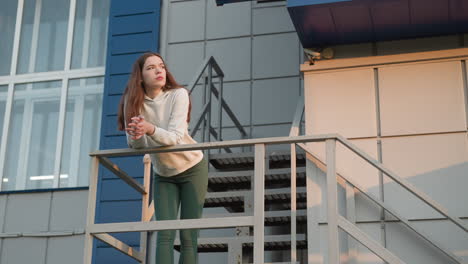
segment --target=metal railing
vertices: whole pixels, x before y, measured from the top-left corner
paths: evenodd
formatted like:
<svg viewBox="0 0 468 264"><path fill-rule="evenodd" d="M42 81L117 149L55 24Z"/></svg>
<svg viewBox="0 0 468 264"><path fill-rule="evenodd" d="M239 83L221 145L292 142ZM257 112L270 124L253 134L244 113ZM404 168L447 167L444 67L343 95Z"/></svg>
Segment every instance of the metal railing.
<svg viewBox="0 0 468 264"><path fill-rule="evenodd" d="M197 133L202 123L203 123L202 129L202 142L210 142L212 134L217 141L222 141L222 110L224 109L226 113L231 119L243 138L247 138L247 133L244 129L235 115L223 98L223 85L224 73L214 58L211 56L205 60L197 71L193 79L188 86L189 94L192 94L200 80L203 76L203 105L202 110L197 119L194 126L191 130L191 136L194 137ZM216 131L211 124L212 118L211 114L212 102L212 94L218 99L218 105L217 109L218 113L218 127ZM219 92L212 80L218 77L219 83ZM225 152L232 152L229 148L225 148ZM213 76L213 70L217 74ZM204 76L205 70L208 73Z"/></svg>
<svg viewBox="0 0 468 264"><path fill-rule="evenodd" d="M416 227L408 220L381 199L372 194L365 191L356 181L344 176L336 171L336 162L335 158L336 144L336 140L384 174L393 180L399 185L444 216L467 233L468 227L459 218L449 214L447 210L427 195L418 189L405 179L400 177L388 169L380 162L374 159L364 152L355 146L348 140L343 137L338 135L336 139L326 139L326 163L312 152L310 148L303 143L297 143L291 144L291 261L296 261L296 198L296 145L305 151L307 155L307 159L313 163L327 175L327 218L329 230L328 239L328 253L329 263L339 263L338 227L340 228L381 258L388 263L405 263L385 248L381 246L378 242L374 241L354 224L355 220L354 212L348 220L338 214L337 203L337 193L336 188L338 182L345 187L347 200L351 200L351 208L354 208L354 190L357 190L378 205L385 211L391 214L416 233L424 240L429 243L455 262L462 264L463 261L439 243L431 240L427 234ZM300 96L296 109L290 132L291 137L299 136L300 128L305 108L304 105L304 98ZM308 239L312 237L311 230L315 229L311 227L312 223L309 218L307 221ZM307 192L308 201L312 193L308 185ZM311 252L310 244L312 243L308 242L308 250ZM310 180L308 176L306 185L310 184ZM311 215L308 211L307 216Z"/></svg>
<svg viewBox="0 0 468 264"><path fill-rule="evenodd" d="M328 135L281 137L240 140L220 142L210 142L191 145L181 145L139 150L128 149L112 150L104 150L91 153L92 159L92 165L89 194L87 223L85 235L85 253L84 264L91 264L91 256L93 244L93 237L102 241L142 263L146 263L146 232L151 231L186 229L224 228L245 226L254 228L254 264L264 264L264 239L265 149L265 145L280 144L290 144L298 146L306 151L309 159L327 173L327 203L329 259L328 263L339 264L338 229L339 227L388 263L393 264L400 264L404 262L362 231L354 224L339 214L337 208L337 179L348 183L396 217L426 240L438 248L456 262L462 263L459 258L436 243L430 240L418 230L406 219L401 216L387 204L367 192L355 182L336 172L336 140L352 151L446 217L467 233L467 226L462 223L460 219L451 215L441 206L415 187L386 168L380 163L359 149L342 136L335 134ZM216 149L225 148L251 146L255 145L255 158L253 184L254 199L253 204L253 215L229 217L179 220L149 221L153 213L152 204L148 206L149 183L150 175L149 169L150 163L146 160L144 186L129 176L108 158L112 157L118 157L169 152ZM143 198L142 220L138 222L95 224L96 195L99 163L103 165L123 180L129 185L142 194ZM130 247L108 233L142 232L142 238L140 250ZM326 141L326 163L316 157L304 143L319 142ZM291 223L295 223L295 202L292 198ZM310 231L309 224L313 219L307 217L308 232L308 240L314 235ZM292 193L291 197L295 197L295 183L291 185ZM295 242L295 227L291 234ZM309 187L306 194L310 197ZM292 178L296 178L293 170ZM293 154L291 161L295 160Z"/></svg>

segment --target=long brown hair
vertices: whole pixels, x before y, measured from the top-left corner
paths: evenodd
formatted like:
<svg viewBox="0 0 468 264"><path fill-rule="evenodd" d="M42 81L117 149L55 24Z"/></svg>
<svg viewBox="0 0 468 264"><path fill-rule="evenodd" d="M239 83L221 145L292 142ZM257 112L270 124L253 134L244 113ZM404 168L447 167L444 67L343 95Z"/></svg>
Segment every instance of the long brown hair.
<svg viewBox="0 0 468 264"><path fill-rule="evenodd" d="M183 88L175 79L168 69L163 59L160 54L153 52L146 52L135 61L133 65L131 74L123 94L120 100L118 112L118 130L125 130L125 125L132 117L140 115L144 100L145 94L145 90L143 85L142 70L147 58L153 56L159 57L163 62L166 67L166 83L162 90L165 91L172 89ZM189 100L189 109L187 115L187 122L190 122L191 107L191 103ZM127 111L124 111L124 104L126 104L125 109Z"/></svg>

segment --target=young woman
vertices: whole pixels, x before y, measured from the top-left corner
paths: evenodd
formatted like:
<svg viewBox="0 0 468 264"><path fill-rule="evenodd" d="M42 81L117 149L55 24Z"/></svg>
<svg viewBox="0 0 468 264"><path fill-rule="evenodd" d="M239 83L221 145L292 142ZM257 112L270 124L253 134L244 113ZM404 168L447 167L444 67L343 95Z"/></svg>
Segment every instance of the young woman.
<svg viewBox="0 0 468 264"><path fill-rule="evenodd" d="M188 133L188 123L190 119L190 101L188 91L178 84L172 75L167 69L162 57L156 53L145 53L137 59L133 66L131 75L119 105L118 120L119 129L126 131L128 145L132 148L143 148L196 143ZM189 219L200 218L207 189L208 167L202 151L193 151L175 152L152 154L151 158L155 172L154 185L154 197L157 220L173 220L177 218L179 207L181 208L181 219ZM191 230L185 229L180 231L181 251L179 264L197 264L197 246L198 230ZM173 249L176 230L158 231L156 255L157 264L173 264Z"/></svg>

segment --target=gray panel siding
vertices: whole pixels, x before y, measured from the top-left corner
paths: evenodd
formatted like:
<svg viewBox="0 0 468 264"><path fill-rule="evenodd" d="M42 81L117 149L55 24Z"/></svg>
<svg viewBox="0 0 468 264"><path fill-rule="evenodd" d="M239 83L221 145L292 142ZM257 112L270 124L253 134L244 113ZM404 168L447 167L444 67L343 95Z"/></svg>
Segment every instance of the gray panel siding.
<svg viewBox="0 0 468 264"><path fill-rule="evenodd" d="M195 74L195 72L200 66L204 59L204 44L201 42L196 42L194 43L190 43L174 44L169 46L168 50L168 54L165 59L171 72L179 83L186 85L190 82Z"/></svg>
<svg viewBox="0 0 468 264"><path fill-rule="evenodd" d="M65 191L34 193L8 194L0 195L0 220L1 221L5 218L4 228L0 233L18 233L21 237L9 237L0 239L0 263L5 264L32 263L37 264L82 263L82 259L84 243L83 234L70 235L68 231L75 231L76 234L84 231L85 223L87 198L88 190L75 190L73 191ZM44 234L39 237L33 237L30 235L40 235L45 232L54 232L66 234L65 236L55 237L48 237ZM0 227L4 224L0 222Z"/></svg>
<svg viewBox="0 0 468 264"><path fill-rule="evenodd" d="M76 230L83 229L86 222L87 200L88 191L80 191L78 192L57 192L53 193L52 198L52 208L50 218L50 231L72 230Z"/></svg>
<svg viewBox="0 0 468 264"><path fill-rule="evenodd" d="M207 28L206 37L209 39L213 39L244 36L250 36L251 20L251 3L249 2L237 3L233 5L226 5L218 7L215 1L207 1L207 16L206 20L207 24Z"/></svg>
<svg viewBox="0 0 468 264"><path fill-rule="evenodd" d="M298 88L300 84L298 78L293 77L291 78L286 78L262 80L255 81L253 85L253 105L255 106L253 110L253 124L270 124L280 122L291 122L294 115L299 96Z"/></svg>
<svg viewBox="0 0 468 264"><path fill-rule="evenodd" d="M162 40L161 46L170 70L181 84L187 85L191 80L204 59L211 55L215 57L225 73L224 97L242 124L248 126L247 131L255 131L253 137L263 137L273 133L277 136L286 136L289 131L286 124L291 122L299 93L302 89L299 74L299 67L301 54L299 41L284 4L259 4L252 2L238 3L216 7L214 1L197 0L195 1L173 1L168 3L163 15L161 34L168 37ZM202 107L202 90L198 87L192 95L192 118L195 118ZM239 139L239 134L233 130L224 132L225 138ZM228 128L234 126L224 113L223 118L223 127ZM217 125L217 113L212 112L213 125ZM258 124L269 125L268 129L256 128ZM186 23L190 23L192 32L187 32ZM272 80L281 77L288 77L280 80ZM183 17L184 23L180 21L178 17ZM217 110L216 99L213 108ZM263 92L270 93L267 97ZM271 107L275 106L274 112Z"/></svg>
<svg viewBox="0 0 468 264"><path fill-rule="evenodd" d="M9 239L4 239L2 247L2 254L0 257L0 263L5 264L27 264L31 263L38 264L45 264L45 259L47 238L7 238Z"/></svg>
<svg viewBox="0 0 468 264"><path fill-rule="evenodd" d="M173 29L169 31L168 37L171 42L180 42L185 41L204 40L204 22L205 6L204 1L192 1L171 3L171 8L169 12L169 22Z"/></svg>
<svg viewBox="0 0 468 264"><path fill-rule="evenodd" d="M274 7L255 9L253 11L253 35L263 34L267 34L281 32L295 32L295 30L287 10L283 5L279 7Z"/></svg>
<svg viewBox="0 0 468 264"><path fill-rule="evenodd" d="M84 240L84 235L77 235L79 236L65 237L59 237L49 238L48 243L47 254L47 258L46 263L49 264L65 264L63 263L72 264L80 264L83 262Z"/></svg>
<svg viewBox="0 0 468 264"><path fill-rule="evenodd" d="M250 37L239 38L218 40L211 40L207 42L206 51L207 56L214 56L225 74L224 81L243 80L249 80L251 71L250 63L251 53L250 47L251 43Z"/></svg>
<svg viewBox="0 0 468 264"><path fill-rule="evenodd" d="M7 205L4 232L29 232L48 231L49 217L50 209L51 193L27 193L25 194L13 194L8 196L8 201Z"/></svg>
<svg viewBox="0 0 468 264"><path fill-rule="evenodd" d="M250 102L250 81L241 81L239 82L232 82L224 83L223 88L223 96L225 100L235 114L239 121L242 125L247 126L250 124L250 113L251 109ZM215 99L213 103L212 118L213 123L217 128L218 122L218 101ZM224 127L229 127L234 126L234 124L229 117L225 112L223 112L222 123Z"/></svg>
<svg viewBox="0 0 468 264"><path fill-rule="evenodd" d="M6 195L2 195L1 197L0 195L0 232L3 232L4 225L4 221L6 216L6 209L7 197Z"/></svg>
<svg viewBox="0 0 468 264"><path fill-rule="evenodd" d="M299 75L299 46L300 46L297 34L295 33L289 33L270 35L255 36L253 43L253 76L255 79L262 78L271 78L295 75Z"/></svg>

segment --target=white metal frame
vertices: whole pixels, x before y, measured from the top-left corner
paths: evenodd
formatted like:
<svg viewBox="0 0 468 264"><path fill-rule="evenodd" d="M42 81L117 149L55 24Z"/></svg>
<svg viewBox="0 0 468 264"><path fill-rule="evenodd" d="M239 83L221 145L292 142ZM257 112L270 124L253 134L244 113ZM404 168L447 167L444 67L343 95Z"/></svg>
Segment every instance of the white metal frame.
<svg viewBox="0 0 468 264"><path fill-rule="evenodd" d="M31 88L33 83L37 82L56 81L58 80L62 82L60 93L59 121L57 131L57 137L55 155L53 188L58 188L60 184L60 171L63 143L66 113L66 104L69 97L68 90L69 80L74 79L97 77L103 77L105 73L104 67L85 68L87 63L89 50L91 29L92 7L93 0L86 0L85 27L83 45L83 51L81 63L82 69L71 70L71 64L76 8L78 0L70 0L70 3L66 41L64 70L58 71L44 72L34 73L35 62L37 55L37 45L39 38L39 33L40 19L42 11L42 0L37 0L35 6L29 65L27 66L30 73L22 74L17 74L18 59L24 9L25 5L24 0L18 0L15 29L13 44L10 75L6 76L0 76L0 85L8 85L4 121L2 129L2 135L0 147L0 181L0 191L2 190L3 176L6 160L8 140L12 135L8 135L10 127L11 116L15 93L15 85L26 83L28 88ZM18 165L19 174L15 175L17 178L26 177L24 164L27 164L27 152L21 152L25 153L24 158ZM29 138L31 117L26 120L22 129L25 138ZM18 179L15 190L22 190L26 188L25 180ZM26 141L19 147L24 151L28 145ZM78 164L74 164L70 169L78 167ZM76 185L78 181L72 179L72 183ZM84 79L80 81L84 86ZM47 93L40 96L41 97L46 96ZM31 111L25 110L25 114ZM24 106L28 108L29 103Z"/></svg>

